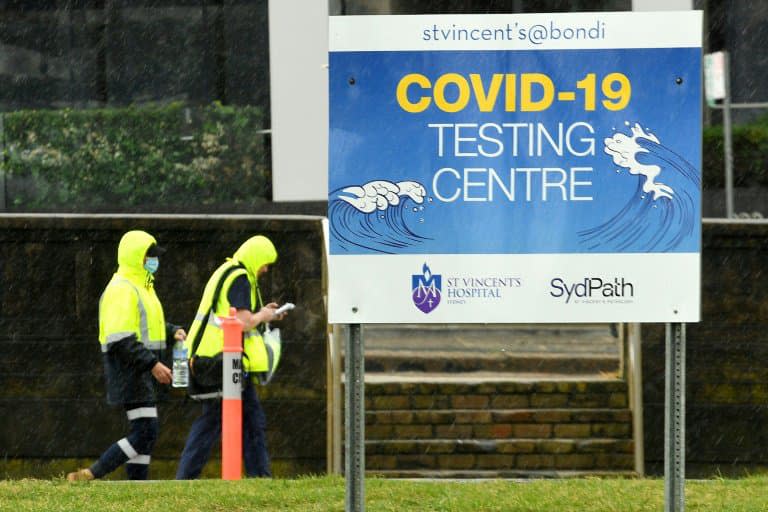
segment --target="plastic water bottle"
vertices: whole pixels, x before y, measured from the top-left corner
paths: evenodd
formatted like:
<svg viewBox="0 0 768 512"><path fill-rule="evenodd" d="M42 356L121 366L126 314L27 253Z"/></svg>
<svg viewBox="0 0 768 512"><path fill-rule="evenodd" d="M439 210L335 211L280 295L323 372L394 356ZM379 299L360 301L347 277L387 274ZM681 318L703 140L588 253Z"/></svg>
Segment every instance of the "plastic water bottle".
<svg viewBox="0 0 768 512"><path fill-rule="evenodd" d="M187 350L183 341L177 340L173 347L172 386L178 388L184 388L188 386L188 373Z"/></svg>

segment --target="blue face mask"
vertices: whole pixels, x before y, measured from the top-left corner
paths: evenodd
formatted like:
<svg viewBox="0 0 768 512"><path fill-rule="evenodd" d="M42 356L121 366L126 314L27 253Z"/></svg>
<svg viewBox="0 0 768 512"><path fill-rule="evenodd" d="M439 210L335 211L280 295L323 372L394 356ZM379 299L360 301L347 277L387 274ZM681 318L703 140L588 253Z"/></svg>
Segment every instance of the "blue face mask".
<svg viewBox="0 0 768 512"><path fill-rule="evenodd" d="M147 257L144 265L144 269L151 274L153 274L158 270L159 266L159 258L155 257Z"/></svg>

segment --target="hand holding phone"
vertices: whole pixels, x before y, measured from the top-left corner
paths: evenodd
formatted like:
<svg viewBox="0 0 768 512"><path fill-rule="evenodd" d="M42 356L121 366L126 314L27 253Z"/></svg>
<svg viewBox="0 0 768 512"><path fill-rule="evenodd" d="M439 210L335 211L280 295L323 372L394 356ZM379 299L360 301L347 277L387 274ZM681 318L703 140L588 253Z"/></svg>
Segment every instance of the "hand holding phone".
<svg viewBox="0 0 768 512"><path fill-rule="evenodd" d="M275 310L275 315L279 315L295 308L295 304L288 302L286 303Z"/></svg>

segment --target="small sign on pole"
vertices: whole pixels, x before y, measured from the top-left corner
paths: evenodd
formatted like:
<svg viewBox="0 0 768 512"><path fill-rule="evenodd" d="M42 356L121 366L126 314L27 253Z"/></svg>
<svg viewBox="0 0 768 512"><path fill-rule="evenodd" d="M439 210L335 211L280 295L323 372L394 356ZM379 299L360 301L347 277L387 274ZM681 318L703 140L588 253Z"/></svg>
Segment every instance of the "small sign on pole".
<svg viewBox="0 0 768 512"><path fill-rule="evenodd" d="M725 62L725 53L722 51L706 54L704 60L705 92L707 103L712 106L716 100L721 100L726 97Z"/></svg>

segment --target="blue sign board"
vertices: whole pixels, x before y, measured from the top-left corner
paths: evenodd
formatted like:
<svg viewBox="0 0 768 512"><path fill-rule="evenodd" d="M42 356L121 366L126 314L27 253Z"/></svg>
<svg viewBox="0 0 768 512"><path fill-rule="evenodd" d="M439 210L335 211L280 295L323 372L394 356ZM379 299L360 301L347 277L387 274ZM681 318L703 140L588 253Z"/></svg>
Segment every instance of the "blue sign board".
<svg viewBox="0 0 768 512"><path fill-rule="evenodd" d="M495 322L698 321L699 283L702 100L700 12L679 13L588 13L555 15L338 17L331 21L329 187L331 317L341 322ZM659 291L671 286L670 301L658 300ZM670 22L676 31L660 33ZM403 301L402 286L413 300ZM368 297L358 286L379 297Z"/></svg>

